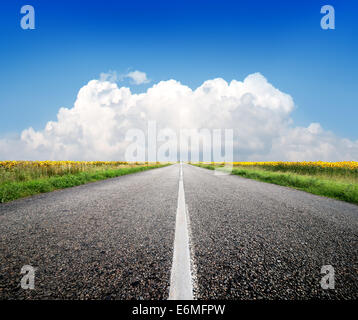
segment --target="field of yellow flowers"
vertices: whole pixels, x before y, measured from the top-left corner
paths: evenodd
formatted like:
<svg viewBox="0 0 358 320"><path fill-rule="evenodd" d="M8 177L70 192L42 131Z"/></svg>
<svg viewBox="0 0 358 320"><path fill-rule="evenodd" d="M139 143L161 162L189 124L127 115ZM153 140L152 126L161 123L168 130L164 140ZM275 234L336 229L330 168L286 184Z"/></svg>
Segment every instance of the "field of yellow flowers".
<svg viewBox="0 0 358 320"><path fill-rule="evenodd" d="M268 171L283 172L288 172L296 174L319 176L339 180L347 180L358 183L358 162L356 161L329 162L317 161L287 162L280 161L276 162L236 162L230 163L236 168L260 169ZM225 163L215 163L213 162L209 165L219 166L223 166Z"/></svg>
<svg viewBox="0 0 358 320"><path fill-rule="evenodd" d="M0 183L12 181L27 181L35 179L56 176L62 176L68 174L76 174L82 172L90 172L102 170L114 169L147 165L150 163L130 163L122 161L0 161Z"/></svg>
<svg viewBox="0 0 358 320"><path fill-rule="evenodd" d="M209 169L229 170L230 174L239 175L251 179L294 188L318 195L329 197L358 204L358 162L354 161L330 162L325 162L321 161L313 162L304 161L302 162L237 162L229 163L229 168L220 168L225 166L225 163L211 162L203 162L194 164L194 165Z"/></svg>
<svg viewBox="0 0 358 320"><path fill-rule="evenodd" d="M0 203L36 194L79 185L86 183L109 178L117 177L122 175L161 167L169 164L142 162L104 161L0 161Z"/></svg>

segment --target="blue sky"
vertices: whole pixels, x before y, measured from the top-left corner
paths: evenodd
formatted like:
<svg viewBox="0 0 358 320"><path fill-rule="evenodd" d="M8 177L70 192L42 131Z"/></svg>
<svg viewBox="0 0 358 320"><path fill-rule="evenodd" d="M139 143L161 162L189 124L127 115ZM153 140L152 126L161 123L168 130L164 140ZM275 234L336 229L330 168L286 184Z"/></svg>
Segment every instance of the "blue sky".
<svg viewBox="0 0 358 320"><path fill-rule="evenodd" d="M59 107L72 107L79 89L92 79L98 78L100 73L114 70L120 73L136 70L145 71L152 82L138 87L125 82L133 92L142 92L160 80L175 79L195 89L206 80L222 76L227 82L233 79L242 80L251 73L260 72L278 89L293 96L297 108L292 115L296 125L308 125L312 122L319 122L325 130L332 130L336 135L358 140L357 120L358 24L356 19L358 12L358 1L302 1L107 1L9 1L1 1L0 16L0 137L20 132L31 125L36 130L43 128L47 121L55 120ZM26 4L34 5L36 15L36 30L22 30L20 26L20 7ZM321 5L332 4L336 12L336 30L324 30L320 29Z"/></svg>

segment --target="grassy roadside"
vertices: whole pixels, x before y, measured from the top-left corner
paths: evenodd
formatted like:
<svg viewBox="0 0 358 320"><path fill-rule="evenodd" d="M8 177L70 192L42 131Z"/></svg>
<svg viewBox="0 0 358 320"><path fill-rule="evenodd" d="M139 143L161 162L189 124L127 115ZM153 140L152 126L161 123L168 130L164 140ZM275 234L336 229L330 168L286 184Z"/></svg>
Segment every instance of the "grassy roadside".
<svg viewBox="0 0 358 320"><path fill-rule="evenodd" d="M166 166L170 164L154 164L152 165L140 165L133 167L127 167L115 169L110 169L84 172L80 172L73 174L68 174L60 176L53 176L45 178L41 178L28 181L18 182L5 182L0 184L0 203L6 202L25 197L33 195L70 187L115 177Z"/></svg>
<svg viewBox="0 0 358 320"><path fill-rule="evenodd" d="M308 192L314 194L328 197L356 204L358 204L358 184L348 183L327 179L323 179L318 177L307 175L302 175L285 172L276 172L260 169L238 168L234 168L231 174L239 175L243 177L274 184L290 187ZM213 170L217 168L221 167L207 164L192 164L200 167Z"/></svg>

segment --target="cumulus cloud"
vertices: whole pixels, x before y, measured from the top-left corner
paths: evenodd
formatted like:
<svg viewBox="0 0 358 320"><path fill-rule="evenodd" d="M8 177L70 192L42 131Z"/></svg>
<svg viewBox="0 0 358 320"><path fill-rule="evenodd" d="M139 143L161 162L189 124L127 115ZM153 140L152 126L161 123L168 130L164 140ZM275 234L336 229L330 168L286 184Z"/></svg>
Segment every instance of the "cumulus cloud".
<svg viewBox="0 0 358 320"><path fill-rule="evenodd" d="M121 81L125 80L127 78L131 80L131 84L139 85L142 84L149 83L150 79L147 78L147 73L143 72L137 70L129 72L126 74L120 74L115 71L109 70L111 71L109 71L105 73L101 73L100 76L99 80L102 81L114 82Z"/></svg>
<svg viewBox="0 0 358 320"><path fill-rule="evenodd" d="M148 121L156 121L158 131L171 129L176 132L182 128L193 129L234 129L234 161L297 160L356 160L358 156L358 141L340 138L323 128L317 123L313 123L306 127L298 127L294 125L291 115L295 106L292 97L271 85L263 75L256 73L248 76L242 81L233 80L229 83L220 78L206 81L199 87L194 90L175 80L162 81L154 85L142 94L132 94L129 88L119 86L109 79L92 80L80 89L73 108L60 108L55 121L49 121L42 130L37 131L32 128L25 129L18 138L0 139L0 159L36 159L113 160L124 159L125 150L130 143L124 139L130 129L139 129L147 133Z"/></svg>
<svg viewBox="0 0 358 320"><path fill-rule="evenodd" d="M110 71L104 73L100 73L100 78L99 76L100 81L104 81L115 82L123 80L123 75L120 75L115 71L110 70Z"/></svg>
<svg viewBox="0 0 358 320"><path fill-rule="evenodd" d="M150 81L147 77L146 73L137 70L135 71L130 72L124 77L130 78L134 84L138 85L140 84L144 84L150 82Z"/></svg>

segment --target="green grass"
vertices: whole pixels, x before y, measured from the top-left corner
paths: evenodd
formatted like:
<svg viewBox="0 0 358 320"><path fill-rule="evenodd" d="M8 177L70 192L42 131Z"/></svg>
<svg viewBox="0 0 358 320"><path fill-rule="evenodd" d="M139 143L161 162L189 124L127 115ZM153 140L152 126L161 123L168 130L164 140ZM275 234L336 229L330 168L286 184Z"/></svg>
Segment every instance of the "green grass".
<svg viewBox="0 0 358 320"><path fill-rule="evenodd" d="M60 176L52 176L52 177L36 179L28 181L4 182L0 184L0 203L6 202L25 197L37 194L80 185L91 182L107 179L151 169L167 166L169 164L158 164L154 165L139 165L135 167L127 167L116 169L112 169L75 173L77 174L68 174Z"/></svg>
<svg viewBox="0 0 358 320"><path fill-rule="evenodd" d="M286 172L274 172L261 169L234 168L231 174L239 175L243 177L269 183L290 187L308 192L314 194L328 197L356 204L358 204L358 183L348 183L332 179L324 179L311 175L303 175ZM197 166L213 170L221 167L205 164L193 164Z"/></svg>

